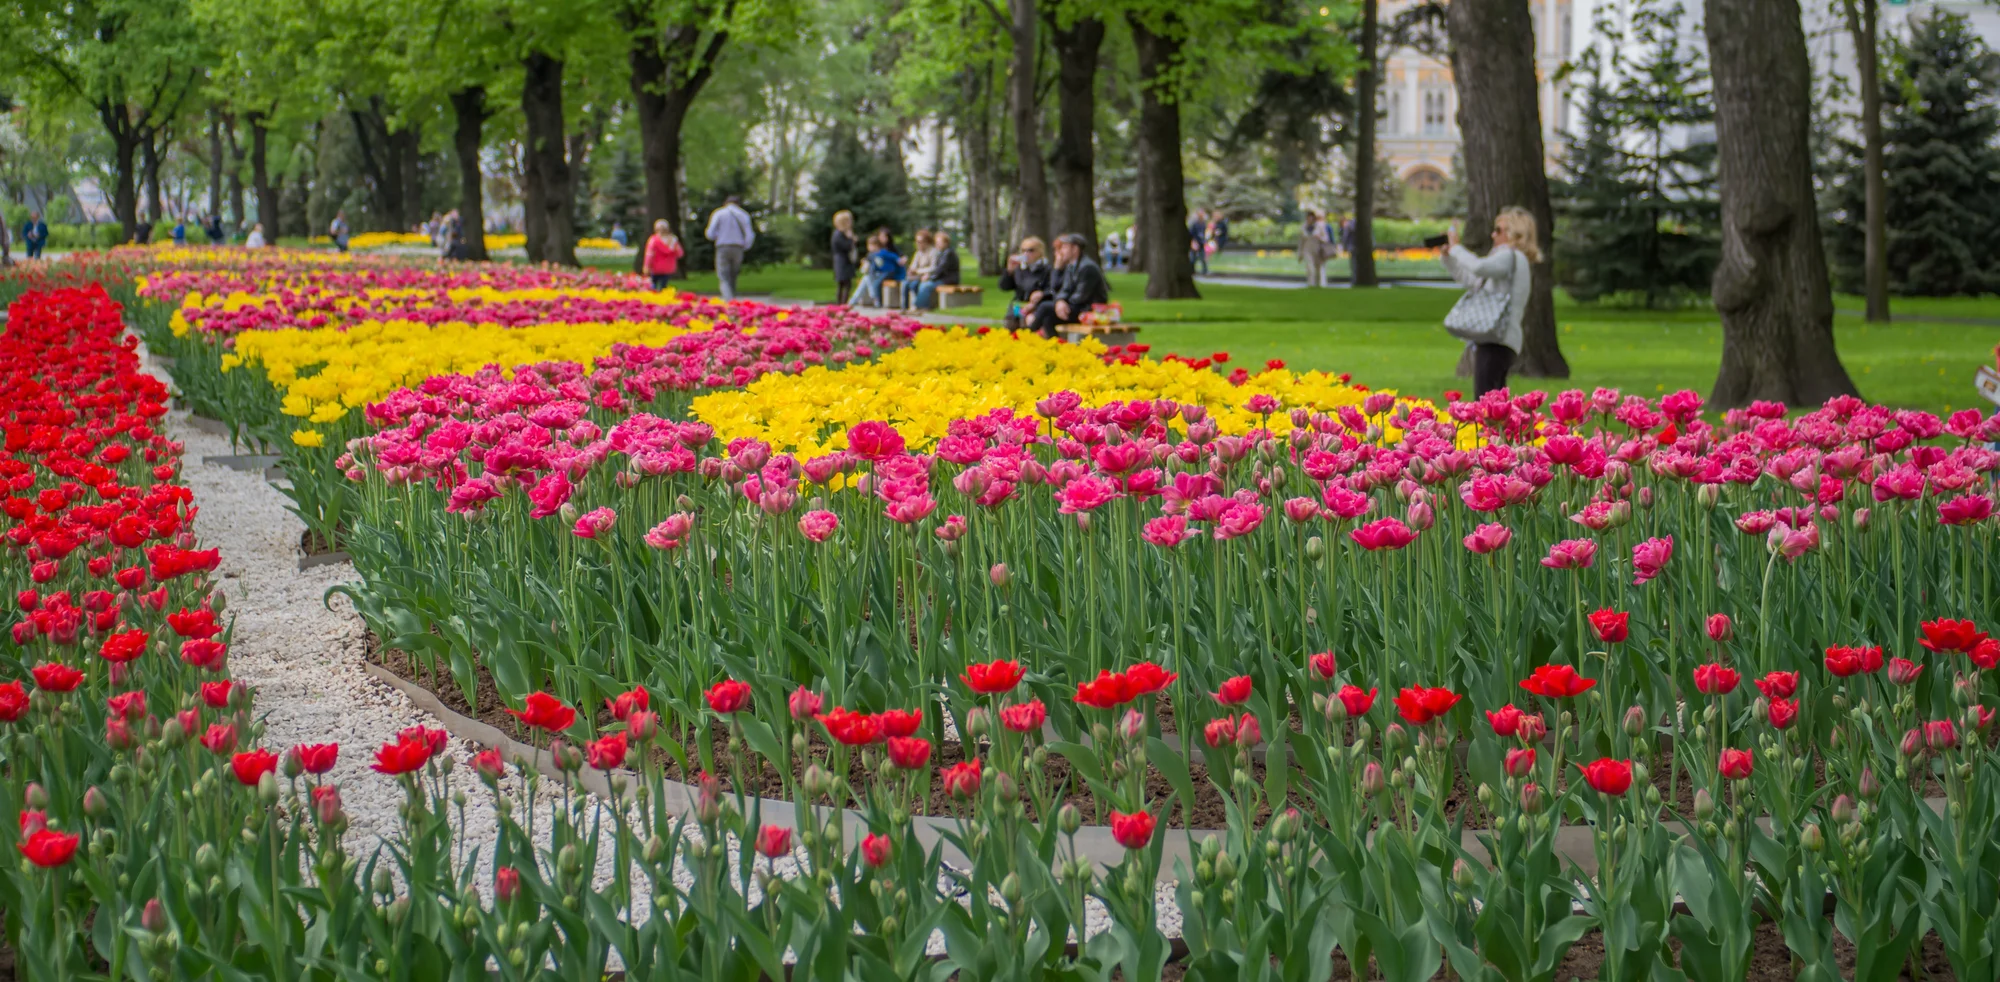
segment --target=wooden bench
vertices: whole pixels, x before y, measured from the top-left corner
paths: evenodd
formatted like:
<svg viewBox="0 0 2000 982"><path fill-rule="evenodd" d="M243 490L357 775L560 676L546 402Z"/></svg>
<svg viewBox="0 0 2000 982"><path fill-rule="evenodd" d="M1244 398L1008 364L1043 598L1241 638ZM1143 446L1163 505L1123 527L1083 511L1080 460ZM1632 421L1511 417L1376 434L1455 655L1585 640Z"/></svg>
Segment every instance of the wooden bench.
<svg viewBox="0 0 2000 982"><path fill-rule="evenodd" d="M1122 321L1114 324L1076 324L1062 325L1066 339L1072 343L1076 343L1086 338L1093 338L1107 346L1123 346L1137 341L1141 325Z"/></svg>
<svg viewBox="0 0 2000 982"><path fill-rule="evenodd" d="M936 294L939 310L978 305L983 297L983 287L976 285L945 285L937 288Z"/></svg>

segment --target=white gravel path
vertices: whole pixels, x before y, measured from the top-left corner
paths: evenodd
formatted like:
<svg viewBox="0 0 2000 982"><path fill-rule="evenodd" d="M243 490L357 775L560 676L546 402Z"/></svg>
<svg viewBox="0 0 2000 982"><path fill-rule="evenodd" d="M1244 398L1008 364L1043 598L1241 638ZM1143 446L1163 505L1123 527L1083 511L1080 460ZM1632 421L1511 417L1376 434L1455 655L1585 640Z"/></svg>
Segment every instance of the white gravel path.
<svg viewBox="0 0 2000 982"><path fill-rule="evenodd" d="M440 728L443 723L364 671L365 627L344 596L323 603L328 587L357 579L353 566L344 563L298 570L303 523L288 510L289 499L258 472L205 463L204 457L237 454L226 438L194 429L185 410L175 410L167 416L166 431L185 445L183 477L199 510L193 527L203 547L221 549L216 589L227 596L226 614L234 623L229 662L232 676L256 689L256 708L265 725L263 744L279 753L299 743L340 743L339 761L327 778L338 784L351 823L343 841L349 855L366 856L397 831L404 793L398 781L370 769L375 749L412 724ZM480 746L454 738L447 752L458 760L451 784L467 796L463 844L482 851L476 879L485 894L491 882L490 847L497 833L493 795L472 773L468 764ZM1163 880L1157 891L1162 926L1171 937L1179 933L1180 917L1170 882ZM535 824L546 847L549 811L561 805L554 782L543 780ZM1086 934L1095 935L1110 926L1104 908L1092 899ZM612 882L613 864L606 849L594 877L600 886ZM636 897L634 917L647 917L650 897ZM518 795L519 778L511 776L500 786L503 794ZM692 886L692 874L682 865L675 873L681 887ZM941 932L931 940L933 954L944 950ZM795 863L780 862L780 873L796 874ZM148 368L164 379L167 374L147 359ZM604 808L593 796L587 807Z"/></svg>

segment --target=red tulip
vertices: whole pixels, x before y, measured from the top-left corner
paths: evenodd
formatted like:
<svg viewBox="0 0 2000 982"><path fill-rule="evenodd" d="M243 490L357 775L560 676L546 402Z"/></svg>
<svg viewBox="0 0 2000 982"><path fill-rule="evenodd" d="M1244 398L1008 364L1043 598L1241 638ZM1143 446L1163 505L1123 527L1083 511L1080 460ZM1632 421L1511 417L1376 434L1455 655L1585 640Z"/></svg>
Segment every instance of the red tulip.
<svg viewBox="0 0 2000 982"><path fill-rule="evenodd" d="M856 713L842 707L835 707L830 713L819 714L815 717L825 728L832 739L846 746L862 746L876 743L882 739L882 725L876 717L863 713Z"/></svg>
<svg viewBox="0 0 2000 982"><path fill-rule="evenodd" d="M1039 731L1047 720L1047 709L1039 699L1033 699L1027 703L1003 707L998 714L1003 726L1010 731L1022 734Z"/></svg>
<svg viewBox="0 0 2000 982"><path fill-rule="evenodd" d="M18 846L21 855L35 865L44 868L55 868L68 863L76 851L80 842L80 836L42 828L25 837Z"/></svg>
<svg viewBox="0 0 2000 982"><path fill-rule="evenodd" d="M1140 662L1129 667L1123 673L1132 698L1156 693L1163 690L1178 678L1178 673L1171 673L1153 662Z"/></svg>
<svg viewBox="0 0 2000 982"><path fill-rule="evenodd" d="M494 880L495 899L503 903L510 902L518 894L520 887L520 873L518 869L510 866L503 866L495 869Z"/></svg>
<svg viewBox="0 0 2000 982"><path fill-rule="evenodd" d="M606 700L606 705L613 718L619 721L626 721L633 712L647 710L649 707L650 697L647 689L640 687L622 694L611 700Z"/></svg>
<svg viewBox="0 0 2000 982"><path fill-rule="evenodd" d="M219 755L231 753L237 745L237 733L233 724L216 723L211 725L199 739L201 744L212 753Z"/></svg>
<svg viewBox="0 0 2000 982"><path fill-rule="evenodd" d="M1622 796L1630 789L1633 779L1632 761L1602 758L1580 767L1586 783L1600 793L1610 796Z"/></svg>
<svg viewBox="0 0 2000 982"><path fill-rule="evenodd" d="M30 701L27 691L19 681L11 681L0 685L0 722L11 723L16 721L25 714L30 705ZM140 705L143 707L143 696Z"/></svg>
<svg viewBox="0 0 2000 982"><path fill-rule="evenodd" d="M394 741L384 743L377 751L372 769L380 773L393 776L409 773L421 768L433 757L428 741L421 739L400 738Z"/></svg>
<svg viewBox="0 0 2000 982"><path fill-rule="evenodd" d="M1986 634L1977 630L1974 622L1970 620L1941 619L1924 622L1920 625L1923 636L1919 643L1925 648L1935 652L1970 652L1981 642L1987 638Z"/></svg>
<svg viewBox="0 0 2000 982"><path fill-rule="evenodd" d="M890 860L892 851L891 842L888 836L877 833L870 833L862 840L860 850L865 863L872 868L880 868Z"/></svg>
<svg viewBox="0 0 2000 982"><path fill-rule="evenodd" d="M1508 737L1516 735L1523 715L1522 711L1510 703L1497 711L1485 711L1495 736Z"/></svg>
<svg viewBox="0 0 2000 982"><path fill-rule="evenodd" d="M259 748L248 751L237 753L232 757L231 767L237 780L244 786L255 786L264 774L275 772L278 762L278 756L265 748Z"/></svg>
<svg viewBox="0 0 2000 982"><path fill-rule="evenodd" d="M1516 736L1523 742L1529 744L1537 743L1546 735L1547 727L1543 717L1538 714L1523 714L1518 723Z"/></svg>
<svg viewBox="0 0 2000 982"><path fill-rule="evenodd" d="M1629 613L1602 609L1589 614L1587 619L1600 640L1608 644L1615 644L1625 641L1629 635Z"/></svg>
<svg viewBox="0 0 2000 982"><path fill-rule="evenodd" d="M1131 680L1125 674L1114 674L1101 669L1098 676L1094 681L1078 683L1075 701L1080 705L1103 709L1113 709L1137 697Z"/></svg>
<svg viewBox="0 0 2000 982"><path fill-rule="evenodd" d="M1373 688L1364 690L1352 683L1344 686L1336 695L1350 719L1364 716L1371 710L1380 690Z"/></svg>
<svg viewBox="0 0 2000 982"><path fill-rule="evenodd" d="M1706 623L1706 630L1709 637L1716 642L1727 642L1733 638L1733 623L1728 614L1718 613L1708 617Z"/></svg>
<svg viewBox="0 0 2000 982"><path fill-rule="evenodd" d="M557 733L568 730L576 721L576 711L547 692L535 692L526 697L523 710L505 709L509 714L514 716L524 725L551 733Z"/></svg>
<svg viewBox="0 0 2000 982"><path fill-rule="evenodd" d="M615 733L590 742L586 746L588 764L593 768L602 771L610 771L623 766L628 752L628 746L624 733Z"/></svg>
<svg viewBox="0 0 2000 982"><path fill-rule="evenodd" d="M1789 699L1796 693L1799 677L1797 672L1771 671L1762 678L1753 682L1767 699Z"/></svg>
<svg viewBox="0 0 2000 982"><path fill-rule="evenodd" d="M1220 704L1228 706L1239 705L1248 699L1252 691L1252 680L1249 675L1230 677L1222 683L1219 690L1212 695Z"/></svg>
<svg viewBox="0 0 2000 982"><path fill-rule="evenodd" d="M119 664L130 662L144 653L150 638L146 631L135 629L108 635L100 647L99 654L108 662Z"/></svg>
<svg viewBox="0 0 2000 982"><path fill-rule="evenodd" d="M83 681L83 672L64 664L52 662L36 665L30 671L39 689L51 692L65 693L73 690Z"/></svg>
<svg viewBox="0 0 2000 982"><path fill-rule="evenodd" d="M888 755L894 766L907 770L918 770L927 766L931 756L931 743L926 739L915 737L892 737L887 740Z"/></svg>
<svg viewBox="0 0 2000 982"><path fill-rule="evenodd" d="M1337 672L1336 658L1332 652L1321 652L1311 655L1308 659L1308 665L1312 672L1323 680L1331 681Z"/></svg>
<svg viewBox="0 0 2000 982"><path fill-rule="evenodd" d="M1147 847L1152 839L1156 824L1156 820L1150 812L1144 811L1129 814L1113 811L1111 817L1111 829L1114 840L1128 850L1137 850Z"/></svg>
<svg viewBox="0 0 2000 982"><path fill-rule="evenodd" d="M1959 737L1955 726L1950 720L1936 720L1923 723L1924 739L1929 749L1934 752L1942 752L1956 746Z"/></svg>
<svg viewBox="0 0 2000 982"><path fill-rule="evenodd" d="M505 776L505 763L501 754L497 749L489 748L481 751L473 757L472 764L473 769L484 781L497 782Z"/></svg>
<svg viewBox="0 0 2000 982"><path fill-rule="evenodd" d="M234 683L228 679L220 681L200 683L199 688L200 697L203 703L212 709L222 709L227 708Z"/></svg>
<svg viewBox="0 0 2000 982"><path fill-rule="evenodd" d="M737 712L748 706L751 696L750 686L745 682L733 680L726 680L716 683L705 692L705 699L710 709L720 715L729 715Z"/></svg>
<svg viewBox="0 0 2000 982"><path fill-rule="evenodd" d="M1507 775L1514 778L1521 778L1531 773L1536 761L1536 751L1532 748L1513 748L1506 753L1504 761L1504 770Z"/></svg>
<svg viewBox="0 0 2000 982"><path fill-rule="evenodd" d="M981 784L981 769L979 763L967 761L941 769L941 784L946 793L955 799L967 799L977 795Z"/></svg>
<svg viewBox="0 0 2000 982"><path fill-rule="evenodd" d="M1990 670L2000 664L2000 640L1989 637L1974 647L1968 654L1975 666L1983 670Z"/></svg>
<svg viewBox="0 0 2000 982"><path fill-rule="evenodd" d="M1693 674L1697 691L1705 695L1725 695L1734 691L1740 683L1741 677L1738 670L1716 663L1698 666Z"/></svg>
<svg viewBox="0 0 2000 982"><path fill-rule="evenodd" d="M788 827L773 825L765 825L759 831L756 841L757 851L768 859L775 860L790 854L792 850L792 830Z"/></svg>
<svg viewBox="0 0 2000 982"><path fill-rule="evenodd" d="M788 698L788 709L793 719L801 721L814 718L818 714L824 703L824 698L801 685Z"/></svg>
<svg viewBox="0 0 2000 982"><path fill-rule="evenodd" d="M1024 669L1017 661L996 660L988 663L969 665L961 675L961 679L972 691L982 694L994 694L1012 691L1025 675Z"/></svg>
<svg viewBox="0 0 2000 982"><path fill-rule="evenodd" d="M1403 718L1414 724L1425 724L1449 711L1463 697L1443 688L1402 688L1395 700L1399 712Z"/></svg>
<svg viewBox="0 0 2000 982"><path fill-rule="evenodd" d="M1596 684L1596 680L1583 677L1570 665L1544 665L1536 668L1529 678L1520 683L1521 687L1528 692L1550 698L1570 698L1585 692Z"/></svg>
<svg viewBox="0 0 2000 982"><path fill-rule="evenodd" d="M1857 674L1880 670L1883 666L1883 653L1880 647L1834 646L1825 649L1825 666L1828 672L1838 677L1850 677Z"/></svg>
<svg viewBox="0 0 2000 982"><path fill-rule="evenodd" d="M292 748L291 753L295 756L304 772L316 775L322 775L330 771L336 762L339 748L337 742L324 744L301 744Z"/></svg>
<svg viewBox="0 0 2000 982"><path fill-rule="evenodd" d="M212 672L221 671L228 650L227 646L212 639L190 639L183 642L180 649L181 660L186 664Z"/></svg>
<svg viewBox="0 0 2000 982"><path fill-rule="evenodd" d="M1788 729L1796 719L1798 712L1798 704L1796 700L1789 700L1779 699L1770 701L1768 712L1768 721L1773 728L1780 730Z"/></svg>
<svg viewBox="0 0 2000 982"><path fill-rule="evenodd" d="M180 611L168 615L167 622L174 633L183 638L207 639L221 633L214 612L206 608L191 611L184 607Z"/></svg>
<svg viewBox="0 0 2000 982"><path fill-rule="evenodd" d="M112 716L122 718L128 721L139 721L148 715L145 691L136 690L108 697L106 701L107 709Z"/></svg>
<svg viewBox="0 0 2000 982"><path fill-rule="evenodd" d="M891 709L875 715L881 724L885 737L907 737L915 734L921 726L923 715L922 710L903 710Z"/></svg>
<svg viewBox="0 0 2000 982"><path fill-rule="evenodd" d="M1914 684L1919 678L1923 670L1922 665L1900 657L1889 659L1887 671L1887 678L1893 685L1906 686Z"/></svg>
<svg viewBox="0 0 2000 982"><path fill-rule="evenodd" d="M1723 778L1731 780L1743 780L1749 778L1753 769L1753 756L1750 750L1729 748L1721 751L1718 766L1718 772Z"/></svg>

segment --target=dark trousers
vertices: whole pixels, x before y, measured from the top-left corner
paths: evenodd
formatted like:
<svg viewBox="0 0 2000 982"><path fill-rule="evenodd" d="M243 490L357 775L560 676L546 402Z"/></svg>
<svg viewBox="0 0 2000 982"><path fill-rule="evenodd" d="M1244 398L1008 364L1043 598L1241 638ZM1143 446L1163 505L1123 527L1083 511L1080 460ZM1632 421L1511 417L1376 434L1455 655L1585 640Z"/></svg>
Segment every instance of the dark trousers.
<svg viewBox="0 0 2000 982"><path fill-rule="evenodd" d="M25 243L26 254L27 258L32 259L39 258L43 252L43 242L37 241Z"/></svg>
<svg viewBox="0 0 2000 982"><path fill-rule="evenodd" d="M1475 398L1490 391L1505 388L1507 376L1516 358L1516 352L1503 344L1483 343L1475 346L1473 361L1473 370Z"/></svg>
<svg viewBox="0 0 2000 982"><path fill-rule="evenodd" d="M1206 275L1209 271L1207 252L1204 246L1196 245L1190 249L1190 259L1191 267L1197 267L1202 274Z"/></svg>
<svg viewBox="0 0 2000 982"><path fill-rule="evenodd" d="M840 279L836 281L836 298L834 302L837 305L843 305L847 303L852 294L853 280L851 277L846 279Z"/></svg>
<svg viewBox="0 0 2000 982"><path fill-rule="evenodd" d="M668 286L673 274L669 273L656 273L650 275L651 282L655 291L664 291Z"/></svg>
<svg viewBox="0 0 2000 982"><path fill-rule="evenodd" d="M1051 338L1056 336L1060 325L1077 323L1079 311L1073 309L1069 318L1058 317L1055 300L1043 300L1036 305L1032 312L1026 315L1027 326L1044 337Z"/></svg>

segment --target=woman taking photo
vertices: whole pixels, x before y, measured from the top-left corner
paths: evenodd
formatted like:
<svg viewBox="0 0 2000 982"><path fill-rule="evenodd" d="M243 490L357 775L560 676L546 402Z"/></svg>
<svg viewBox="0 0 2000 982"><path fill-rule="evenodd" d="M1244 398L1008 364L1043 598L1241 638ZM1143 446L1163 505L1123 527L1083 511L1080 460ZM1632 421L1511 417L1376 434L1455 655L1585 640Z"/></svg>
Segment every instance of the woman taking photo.
<svg viewBox="0 0 2000 982"><path fill-rule="evenodd" d="M647 241L645 249L645 271L650 277L654 290L664 290L677 269L678 262L686 252L665 219L654 222L654 231Z"/></svg>
<svg viewBox="0 0 2000 982"><path fill-rule="evenodd" d="M852 295L853 283L858 266L857 245L853 231L854 216L851 211L843 210L832 215L832 230L830 244L833 277L836 281L836 305L846 304Z"/></svg>
<svg viewBox="0 0 2000 982"><path fill-rule="evenodd" d="M1531 264L1541 262L1536 223L1533 215L1521 207L1508 207L1494 219L1491 250L1482 258L1460 243L1456 225L1449 229L1442 262L1453 278L1468 290L1444 320L1448 332L1468 342L1472 350L1475 397L1503 387L1523 341L1522 319L1532 286Z"/></svg>

